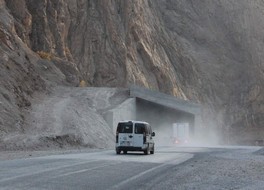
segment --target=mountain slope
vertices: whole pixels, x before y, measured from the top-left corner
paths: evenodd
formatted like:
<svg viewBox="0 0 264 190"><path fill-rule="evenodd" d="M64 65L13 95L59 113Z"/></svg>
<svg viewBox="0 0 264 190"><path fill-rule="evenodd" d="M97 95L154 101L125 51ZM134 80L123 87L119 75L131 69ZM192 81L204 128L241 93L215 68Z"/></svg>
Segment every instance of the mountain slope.
<svg viewBox="0 0 264 190"><path fill-rule="evenodd" d="M1 42L0 47L1 59L1 89L0 104L2 112L0 123L1 135L15 131L23 131L25 117L31 108L32 99L38 94L49 94L53 86L61 85L68 86L78 86L81 80L88 86L106 87L126 87L131 84L135 84L158 90L181 98L199 102L204 106L203 113L204 128L215 130L227 140L231 139L235 142L247 143L263 138L264 128L264 66L262 62L263 52L263 45L262 33L264 26L264 19L263 15L264 5L261 0L250 1L246 0L237 1L233 0L220 1L216 0L129 0L125 1L119 0L48 0L44 1L24 0L0 0L0 32Z"/></svg>

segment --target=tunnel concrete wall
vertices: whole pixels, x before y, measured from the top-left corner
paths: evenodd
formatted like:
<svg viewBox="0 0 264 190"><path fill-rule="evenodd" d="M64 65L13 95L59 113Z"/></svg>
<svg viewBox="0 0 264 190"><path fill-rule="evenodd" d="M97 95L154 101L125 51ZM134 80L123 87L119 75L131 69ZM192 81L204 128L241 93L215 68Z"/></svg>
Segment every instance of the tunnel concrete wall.
<svg viewBox="0 0 264 190"><path fill-rule="evenodd" d="M110 110L104 114L104 118L109 125L113 130L113 133L115 133L116 129L116 127L119 121L128 120L136 120L136 99L134 98L130 98L128 99L117 107L111 110Z"/></svg>

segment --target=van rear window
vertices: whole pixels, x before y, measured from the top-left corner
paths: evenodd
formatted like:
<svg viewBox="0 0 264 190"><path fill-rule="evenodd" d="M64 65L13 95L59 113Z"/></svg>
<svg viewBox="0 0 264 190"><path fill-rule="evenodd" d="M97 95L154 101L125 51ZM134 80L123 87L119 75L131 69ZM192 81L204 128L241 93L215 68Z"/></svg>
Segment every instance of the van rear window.
<svg viewBox="0 0 264 190"><path fill-rule="evenodd" d="M137 123L135 125L135 134L141 134L146 133L146 128L145 124L141 124Z"/></svg>
<svg viewBox="0 0 264 190"><path fill-rule="evenodd" d="M117 132L120 133L132 133L133 131L133 124L131 123L119 123L117 127Z"/></svg>

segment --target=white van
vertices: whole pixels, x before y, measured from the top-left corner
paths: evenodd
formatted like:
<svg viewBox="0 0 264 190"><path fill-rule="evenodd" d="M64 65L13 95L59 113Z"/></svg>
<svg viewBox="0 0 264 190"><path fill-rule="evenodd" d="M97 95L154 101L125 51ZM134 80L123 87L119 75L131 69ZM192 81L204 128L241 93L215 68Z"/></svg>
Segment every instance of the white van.
<svg viewBox="0 0 264 190"><path fill-rule="evenodd" d="M122 121L118 123L116 133L116 154L120 154L122 150L125 155L128 151L143 151L146 155L150 153L150 154L154 154L154 142L152 137L156 134L153 132L149 123L141 121Z"/></svg>

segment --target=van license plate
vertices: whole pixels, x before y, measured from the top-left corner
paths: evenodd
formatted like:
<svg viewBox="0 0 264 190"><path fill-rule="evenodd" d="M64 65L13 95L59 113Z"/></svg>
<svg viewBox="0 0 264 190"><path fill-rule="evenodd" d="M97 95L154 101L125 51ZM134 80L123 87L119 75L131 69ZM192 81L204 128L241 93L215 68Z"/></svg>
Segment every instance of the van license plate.
<svg viewBox="0 0 264 190"><path fill-rule="evenodd" d="M121 144L123 146L131 146L131 142L129 141L122 141Z"/></svg>

